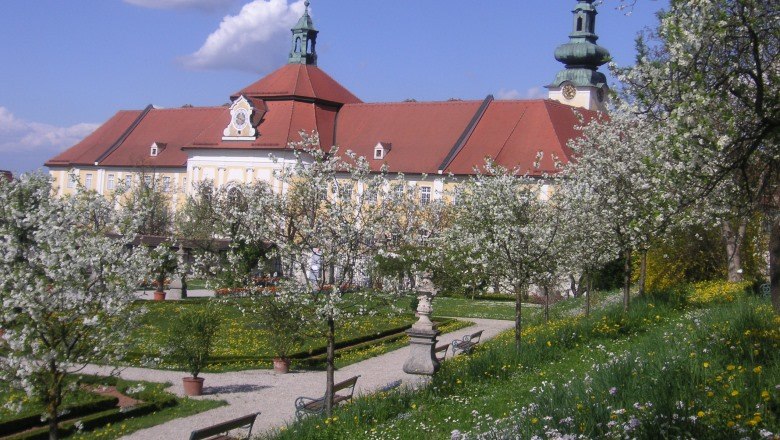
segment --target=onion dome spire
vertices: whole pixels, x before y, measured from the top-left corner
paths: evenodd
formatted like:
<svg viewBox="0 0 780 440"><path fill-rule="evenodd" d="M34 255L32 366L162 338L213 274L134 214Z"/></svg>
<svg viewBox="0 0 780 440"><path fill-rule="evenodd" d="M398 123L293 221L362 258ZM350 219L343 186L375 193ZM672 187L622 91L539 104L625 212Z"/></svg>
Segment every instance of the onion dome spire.
<svg viewBox="0 0 780 440"><path fill-rule="evenodd" d="M317 65L316 42L318 32L315 28L309 12L310 1L306 0L304 3L305 7L304 13L295 26L291 30L293 35L292 42L292 49L289 55L288 63L294 64Z"/></svg>
<svg viewBox="0 0 780 440"><path fill-rule="evenodd" d="M569 37L569 42L558 47L555 51L555 59L566 65L565 69L559 72L550 87L560 87L563 83L568 82L577 87L593 86L598 87L605 86L607 82L605 75L598 71L598 67L603 65L611 59L609 51L596 43L598 37L595 31L595 23L598 12L593 4L595 0L579 0L572 12L574 16L573 30Z"/></svg>

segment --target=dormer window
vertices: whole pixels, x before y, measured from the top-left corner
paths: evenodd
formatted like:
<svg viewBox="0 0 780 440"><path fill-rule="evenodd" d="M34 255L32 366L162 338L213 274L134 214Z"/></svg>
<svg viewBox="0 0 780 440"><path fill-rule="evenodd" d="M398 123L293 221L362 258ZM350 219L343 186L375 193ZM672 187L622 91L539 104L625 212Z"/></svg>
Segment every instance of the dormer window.
<svg viewBox="0 0 780 440"><path fill-rule="evenodd" d="M150 155L151 157L155 157L159 155L165 148L166 144L156 142L151 145L150 150Z"/></svg>
<svg viewBox="0 0 780 440"><path fill-rule="evenodd" d="M381 142L375 146L374 153L374 160L383 160L391 148L391 143Z"/></svg>

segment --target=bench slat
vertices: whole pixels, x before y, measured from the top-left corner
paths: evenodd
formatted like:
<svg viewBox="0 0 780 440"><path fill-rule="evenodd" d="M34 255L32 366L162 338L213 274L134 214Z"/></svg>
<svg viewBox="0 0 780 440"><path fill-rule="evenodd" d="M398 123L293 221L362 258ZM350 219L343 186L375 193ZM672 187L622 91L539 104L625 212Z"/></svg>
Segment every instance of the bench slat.
<svg viewBox="0 0 780 440"><path fill-rule="evenodd" d="M308 414L320 414L324 411L325 405L325 398L324 396L318 399L312 399L304 397L299 397L296 401L296 415L299 419ZM333 388L334 392L333 404L335 405L346 400L350 400L353 396L357 380L360 376L358 375L341 382L334 384ZM348 394L334 394L338 391L341 391L346 389L350 389ZM305 401L309 399L309 403Z"/></svg>
<svg viewBox="0 0 780 440"><path fill-rule="evenodd" d="M192 431L191 433L190 440L202 440L211 438L219 434L224 434L232 430L249 426L249 434L250 434L256 418L261 412L258 412L214 425L204 428ZM217 438L223 438L228 436L226 436Z"/></svg>

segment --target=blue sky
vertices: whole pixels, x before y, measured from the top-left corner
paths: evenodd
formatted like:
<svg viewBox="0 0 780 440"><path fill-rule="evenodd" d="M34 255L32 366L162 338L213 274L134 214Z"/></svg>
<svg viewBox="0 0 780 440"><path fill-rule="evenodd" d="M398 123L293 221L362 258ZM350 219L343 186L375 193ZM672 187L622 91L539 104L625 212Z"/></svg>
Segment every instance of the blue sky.
<svg viewBox="0 0 780 440"><path fill-rule="evenodd" d="M291 28L303 11L303 0L4 0L0 5L0 59L5 60L0 69L0 168L21 172L40 168L45 160L79 141L120 109L141 109L150 103L163 107L222 105L231 94L286 63ZM311 13L318 31L319 66L366 102L407 100L483 99L488 93L500 98L533 98L545 96L545 86L562 66L552 58L555 47L567 41L575 0L312 0ZM617 9L621 0L603 0L597 24L599 43L609 49L618 65L633 63L635 35L655 22L654 13L668 4L667 0L640 0L629 15Z"/></svg>

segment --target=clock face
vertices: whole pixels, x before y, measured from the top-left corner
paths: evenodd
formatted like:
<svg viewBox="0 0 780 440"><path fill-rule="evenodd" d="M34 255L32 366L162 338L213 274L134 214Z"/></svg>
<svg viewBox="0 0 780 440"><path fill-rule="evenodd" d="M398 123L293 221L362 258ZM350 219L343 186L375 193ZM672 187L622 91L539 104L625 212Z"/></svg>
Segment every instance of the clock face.
<svg viewBox="0 0 780 440"><path fill-rule="evenodd" d="M569 100L573 99L576 95L577 91L575 87L571 84L566 84L562 89L562 93L564 97L568 100Z"/></svg>
<svg viewBox="0 0 780 440"><path fill-rule="evenodd" d="M243 128L246 124L247 120L247 116L245 111L241 111L237 112L234 118L235 126L239 129Z"/></svg>

